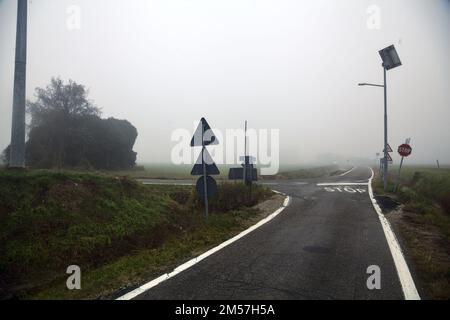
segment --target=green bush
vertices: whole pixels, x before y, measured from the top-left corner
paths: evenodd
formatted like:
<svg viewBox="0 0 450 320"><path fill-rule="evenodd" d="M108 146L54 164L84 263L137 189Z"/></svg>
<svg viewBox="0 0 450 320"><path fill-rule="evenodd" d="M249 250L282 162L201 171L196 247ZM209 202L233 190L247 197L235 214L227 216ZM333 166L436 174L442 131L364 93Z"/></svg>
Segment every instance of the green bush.
<svg viewBox="0 0 450 320"><path fill-rule="evenodd" d="M218 194L210 200L209 205L210 211L223 212L234 210L243 207L251 207L262 201L266 200L273 194L271 190L264 186L254 184L251 188L241 183L233 183L226 182L218 184ZM192 191L190 203L192 207L199 208L203 208L203 201L201 201L195 189Z"/></svg>
<svg viewBox="0 0 450 320"><path fill-rule="evenodd" d="M447 170L434 170L430 169L417 171L415 169L412 173L411 169L407 169L403 174L402 184L405 186L400 189L399 196L410 203L411 201L423 203L425 205L431 205L433 202L439 204L445 213L450 214L450 172Z"/></svg>

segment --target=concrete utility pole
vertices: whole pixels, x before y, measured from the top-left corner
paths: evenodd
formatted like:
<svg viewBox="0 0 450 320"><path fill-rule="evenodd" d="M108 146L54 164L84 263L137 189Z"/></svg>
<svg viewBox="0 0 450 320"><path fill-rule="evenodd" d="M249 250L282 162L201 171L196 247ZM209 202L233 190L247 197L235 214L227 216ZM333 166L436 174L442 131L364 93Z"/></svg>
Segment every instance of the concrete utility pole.
<svg viewBox="0 0 450 320"><path fill-rule="evenodd" d="M16 41L15 71L14 80L14 94L13 101L12 124L12 128L10 150L10 157L9 166L13 168L25 168L25 112L26 90L26 67L27 45L27 0L18 0L17 26Z"/></svg>

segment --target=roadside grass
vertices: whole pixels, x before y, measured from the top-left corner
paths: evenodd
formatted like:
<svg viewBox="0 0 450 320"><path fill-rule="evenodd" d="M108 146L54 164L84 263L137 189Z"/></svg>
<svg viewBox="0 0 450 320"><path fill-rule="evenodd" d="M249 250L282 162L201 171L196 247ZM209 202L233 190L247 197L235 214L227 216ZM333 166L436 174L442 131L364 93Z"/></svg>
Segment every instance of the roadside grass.
<svg viewBox="0 0 450 320"><path fill-rule="evenodd" d="M199 216L193 229L186 231L181 230L180 234L170 236L162 246L157 248L137 250L99 267L89 270L82 275L82 290L67 290L65 283L67 276L63 276L36 293L25 296L25 298L36 299L108 299L115 298L114 294L119 290L124 294L129 290L145 282L171 271L177 266L227 240L251 225L250 221L258 216L258 212L249 208L233 211L223 215L211 214L208 224Z"/></svg>
<svg viewBox="0 0 450 320"><path fill-rule="evenodd" d="M387 193L383 191L382 182L378 176L374 182L374 190L377 195L388 195L403 204L401 217L389 219L397 226L408 253L414 263L422 286L426 291L426 295L432 299L450 299L450 169L440 169L413 167L406 167L402 170L400 186L395 194L393 192L396 181L396 171L392 170Z"/></svg>
<svg viewBox="0 0 450 320"><path fill-rule="evenodd" d="M100 173L109 174L114 174L122 176L127 176L131 178L140 179L182 180L188 180L193 179L191 172L193 165L185 165L163 164L143 164L128 170L116 171L103 171ZM214 177L219 180L224 180L228 179L228 172L231 167L235 167L237 166L222 165L218 165L220 175Z"/></svg>
<svg viewBox="0 0 450 320"><path fill-rule="evenodd" d="M115 177L127 177L131 179L146 179L169 180L193 180L191 173L192 165L156 164L139 164L133 168L125 170L108 171L91 169L87 171L85 168L71 168L46 170L46 172L63 173L89 173L102 176ZM265 176L260 176L260 180L280 179L284 180L289 179L296 179L326 177L336 175L346 171L350 168L343 170L337 165L323 165L319 166L309 165L282 165L279 169L279 173L275 175ZM214 177L220 181L224 181L228 180L228 175L230 168L240 167L238 165L217 165L220 171L220 175Z"/></svg>
<svg viewBox="0 0 450 320"><path fill-rule="evenodd" d="M229 238L247 227L249 222L258 217L259 213L250 206L272 197L272 192L264 187L255 185L252 199L243 196L247 188L240 184L219 184L220 195L229 197L227 201L220 197L211 201L212 213L208 222L204 222L201 204L196 199L195 191L189 186L145 186L125 177L114 177L89 173L14 170L0 170L0 298L39 299L79 299L108 297L120 288L132 286L170 269L181 262ZM66 269L70 265L79 265L82 270L82 290L68 291L65 285Z"/></svg>

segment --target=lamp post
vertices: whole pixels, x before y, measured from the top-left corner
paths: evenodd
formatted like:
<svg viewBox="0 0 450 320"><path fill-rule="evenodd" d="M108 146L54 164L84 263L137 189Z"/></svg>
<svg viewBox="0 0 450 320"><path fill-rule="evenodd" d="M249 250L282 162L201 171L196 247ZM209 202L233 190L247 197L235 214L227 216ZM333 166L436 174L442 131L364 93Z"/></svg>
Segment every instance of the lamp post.
<svg viewBox="0 0 450 320"><path fill-rule="evenodd" d="M26 88L26 65L27 43L27 0L18 0L17 26L16 37L15 75L14 76L14 89L13 104L11 137L9 167L13 168L25 168L25 110Z"/></svg>
<svg viewBox="0 0 450 320"><path fill-rule="evenodd" d="M402 65L397 52L393 44L392 45L380 51L379 52L383 62L382 66L383 68L383 73L384 83L383 85L367 83L359 83L358 86L367 86L382 87L384 90L384 150L383 169L383 173L384 191L387 191L388 175L388 133L387 110L387 71Z"/></svg>

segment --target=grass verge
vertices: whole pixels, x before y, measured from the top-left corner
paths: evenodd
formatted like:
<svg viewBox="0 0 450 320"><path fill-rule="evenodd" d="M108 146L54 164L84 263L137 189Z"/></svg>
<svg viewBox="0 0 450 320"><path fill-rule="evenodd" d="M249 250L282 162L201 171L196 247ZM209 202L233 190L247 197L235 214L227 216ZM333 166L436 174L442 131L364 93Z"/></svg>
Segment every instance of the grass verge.
<svg viewBox="0 0 450 320"><path fill-rule="evenodd" d="M374 182L374 190L377 195L386 195L402 203L401 209L386 214L389 220L398 232L408 256L412 261L418 277L420 286L425 292L425 297L432 299L450 299L450 169L437 169L413 167L405 167L402 172L401 183L396 193L393 193L396 176L392 171L387 193L383 192L382 182L378 177Z"/></svg>
<svg viewBox="0 0 450 320"><path fill-rule="evenodd" d="M175 266L231 237L248 227L261 212L251 207L273 196L272 191L257 185L250 200L246 187L240 184L221 184L218 191L221 196L211 201L212 213L208 222L204 221L201 206L192 187L186 186L145 186L127 178L83 173L40 171L17 171L1 170L0 175L0 297L24 299L81 299L108 298L119 289L132 286L168 271ZM69 265L79 265L82 271L82 290L68 291L65 284L67 277L66 270Z"/></svg>

